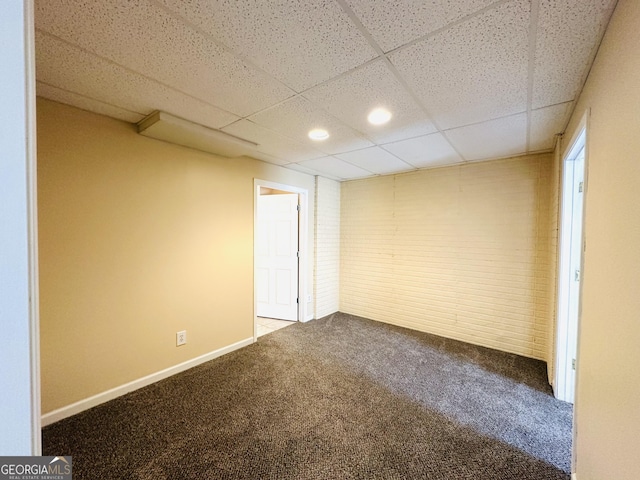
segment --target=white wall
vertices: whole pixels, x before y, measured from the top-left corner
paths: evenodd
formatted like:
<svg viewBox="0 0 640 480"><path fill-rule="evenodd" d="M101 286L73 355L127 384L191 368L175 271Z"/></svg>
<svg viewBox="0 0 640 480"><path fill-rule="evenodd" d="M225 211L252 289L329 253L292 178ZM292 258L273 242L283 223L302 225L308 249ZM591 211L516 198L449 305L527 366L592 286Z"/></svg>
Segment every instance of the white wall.
<svg viewBox="0 0 640 480"><path fill-rule="evenodd" d="M316 180L315 247L315 261L314 265L315 287L315 318L320 318L338 311L339 307L340 232L340 183L332 180L317 176Z"/></svg>
<svg viewBox="0 0 640 480"><path fill-rule="evenodd" d="M476 163L347 182L342 183L340 311L539 359L548 357L549 277L549 214L551 197L551 155L539 155L489 162Z"/></svg>
<svg viewBox="0 0 640 480"><path fill-rule="evenodd" d="M640 3L636 0L620 0L617 6L564 138L563 148L567 148L584 114L590 111L587 133L587 184L585 202L585 228L586 250L584 256L582 304L577 364L576 427L576 472L579 480L632 480L640 477L638 450L640 443L640 76Z"/></svg>
<svg viewBox="0 0 640 480"><path fill-rule="evenodd" d="M32 5L21 0L11 0L3 2L0 20L0 63L2 70L2 88L0 92L0 110L2 114L0 126L0 322L2 337L0 352L0 455L38 455L40 451L39 394L37 323L37 304L35 238L32 219L34 220L35 144L31 135L35 117L33 107L34 99Z"/></svg>

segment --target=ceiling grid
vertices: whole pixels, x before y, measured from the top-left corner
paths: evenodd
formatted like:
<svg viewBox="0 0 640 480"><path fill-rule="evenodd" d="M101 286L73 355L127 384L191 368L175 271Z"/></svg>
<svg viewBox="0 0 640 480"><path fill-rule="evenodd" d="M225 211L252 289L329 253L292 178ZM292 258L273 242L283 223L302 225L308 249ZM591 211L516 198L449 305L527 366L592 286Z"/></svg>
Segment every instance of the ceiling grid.
<svg viewBox="0 0 640 480"><path fill-rule="evenodd" d="M133 123L157 110L258 144L252 157L303 172L343 180L540 152L551 151L555 135L563 132L615 6L616 0L273 0L35 0L36 28L37 95ZM386 107L393 116L386 125L370 125L365 118L376 107ZM330 137L320 143L309 139L306 133L314 128L326 129Z"/></svg>

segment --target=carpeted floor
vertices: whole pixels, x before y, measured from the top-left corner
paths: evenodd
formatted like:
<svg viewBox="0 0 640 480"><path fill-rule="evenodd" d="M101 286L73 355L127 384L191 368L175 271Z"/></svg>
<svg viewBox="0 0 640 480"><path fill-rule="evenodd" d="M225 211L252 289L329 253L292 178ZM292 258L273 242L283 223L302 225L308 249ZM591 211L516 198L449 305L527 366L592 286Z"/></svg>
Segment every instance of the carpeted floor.
<svg viewBox="0 0 640 480"><path fill-rule="evenodd" d="M43 429L43 455L73 455L74 479L327 479L534 480L569 479L572 405L555 400L546 381L546 368L542 362L342 314L336 314L323 319L288 327L260 338L257 343L57 423Z"/></svg>

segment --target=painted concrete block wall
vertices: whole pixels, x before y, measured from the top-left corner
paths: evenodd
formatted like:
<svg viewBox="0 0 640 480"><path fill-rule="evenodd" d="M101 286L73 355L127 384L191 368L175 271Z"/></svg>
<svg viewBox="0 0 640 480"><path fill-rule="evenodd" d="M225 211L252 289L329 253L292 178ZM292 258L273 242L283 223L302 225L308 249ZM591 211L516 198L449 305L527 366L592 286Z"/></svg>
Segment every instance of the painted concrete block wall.
<svg viewBox="0 0 640 480"><path fill-rule="evenodd" d="M316 176L316 197L315 259L314 279L315 291L315 318L321 318L339 310L339 299L340 295L339 282L340 258L340 182Z"/></svg>
<svg viewBox="0 0 640 480"><path fill-rule="evenodd" d="M575 412L576 438L575 444L576 476L579 480L634 480L640 476L638 446L640 439L640 271L640 56L637 49L640 44L640 3L636 0L620 0L614 13L563 140L563 150L567 148L583 116L588 115L586 154L587 175L585 195L585 231L586 249L584 255L581 313L579 331Z"/></svg>
<svg viewBox="0 0 640 480"><path fill-rule="evenodd" d="M535 358L547 359L549 296L549 217L552 155L539 155L481 163L477 163L353 181L342 183L341 208L341 311Z"/></svg>
<svg viewBox="0 0 640 480"><path fill-rule="evenodd" d="M560 195L561 189L560 183L561 177L561 166L560 145L559 136L556 139L556 149L554 153L551 168L550 200L549 207L549 233L548 244L549 260L548 273L550 281L548 283L548 313L549 325L548 329L547 370L549 382L553 387L554 383L556 354L556 323L558 292L558 280L559 254L558 250L559 244Z"/></svg>

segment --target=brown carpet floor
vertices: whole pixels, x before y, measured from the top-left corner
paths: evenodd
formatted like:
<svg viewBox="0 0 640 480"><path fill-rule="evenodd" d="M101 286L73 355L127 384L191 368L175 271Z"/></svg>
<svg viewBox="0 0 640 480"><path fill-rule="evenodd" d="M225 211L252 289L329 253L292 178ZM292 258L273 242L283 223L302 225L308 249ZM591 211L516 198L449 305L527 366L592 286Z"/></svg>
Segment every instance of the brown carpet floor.
<svg viewBox="0 0 640 480"><path fill-rule="evenodd" d="M542 362L343 314L336 314L323 319L288 327L260 338L257 343L42 429L44 455L73 455L74 479L301 479L568 480L570 467L572 405L554 399L546 380L546 367Z"/></svg>

